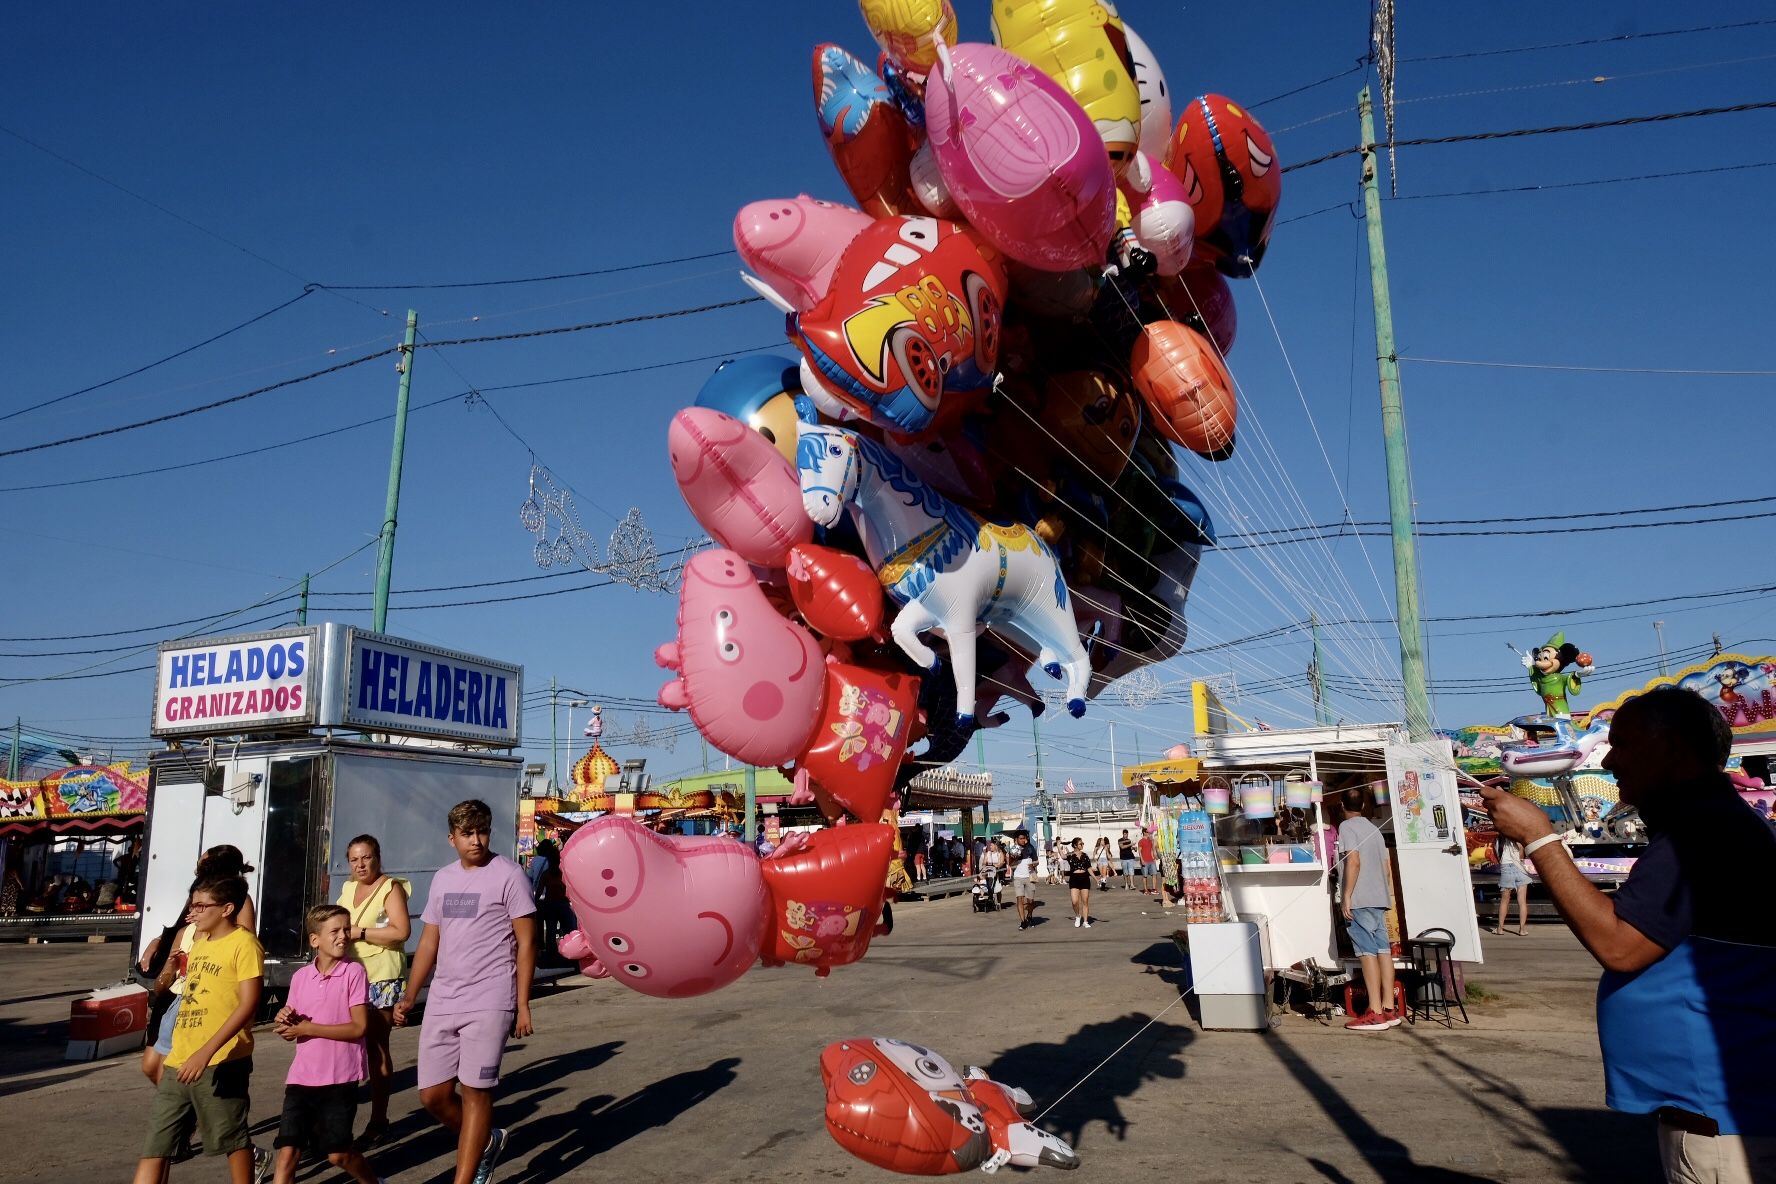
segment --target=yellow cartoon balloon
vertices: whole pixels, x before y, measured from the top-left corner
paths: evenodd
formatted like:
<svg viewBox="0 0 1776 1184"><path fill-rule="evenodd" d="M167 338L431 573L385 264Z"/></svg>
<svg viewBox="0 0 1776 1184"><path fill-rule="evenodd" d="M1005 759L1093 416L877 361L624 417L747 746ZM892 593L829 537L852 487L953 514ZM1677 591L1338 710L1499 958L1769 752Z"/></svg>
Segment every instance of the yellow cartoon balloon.
<svg viewBox="0 0 1776 1184"><path fill-rule="evenodd" d="M1134 159L1140 138L1142 110L1127 40L1114 6L1106 0L995 0L992 6L992 27L996 44L1036 66L1059 82L1082 106L1105 141L1111 164L1119 179Z"/></svg>
<svg viewBox="0 0 1776 1184"><path fill-rule="evenodd" d="M858 0L862 16L878 44L896 66L913 75L923 78L936 65L938 41L953 46L958 42L957 18L950 0Z"/></svg>

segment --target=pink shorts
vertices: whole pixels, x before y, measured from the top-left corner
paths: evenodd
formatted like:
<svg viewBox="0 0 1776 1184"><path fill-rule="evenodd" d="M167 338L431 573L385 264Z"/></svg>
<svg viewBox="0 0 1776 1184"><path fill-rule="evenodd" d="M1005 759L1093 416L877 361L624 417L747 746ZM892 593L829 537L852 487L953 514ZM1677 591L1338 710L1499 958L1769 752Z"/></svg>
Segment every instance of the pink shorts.
<svg viewBox="0 0 1776 1184"><path fill-rule="evenodd" d="M487 1090L498 1085L503 1048L514 1023L515 1013L510 1011L488 1011L441 1015L426 1014L421 1028L417 1070L417 1085L421 1090L456 1079L464 1086Z"/></svg>

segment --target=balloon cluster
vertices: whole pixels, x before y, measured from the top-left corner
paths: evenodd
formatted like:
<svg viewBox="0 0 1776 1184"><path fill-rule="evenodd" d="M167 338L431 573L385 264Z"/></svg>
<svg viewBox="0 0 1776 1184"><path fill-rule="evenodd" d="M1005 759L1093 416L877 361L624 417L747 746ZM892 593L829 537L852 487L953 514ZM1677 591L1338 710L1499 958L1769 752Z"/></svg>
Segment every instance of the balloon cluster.
<svg viewBox="0 0 1776 1184"><path fill-rule="evenodd" d="M909 1174L947 1174L979 1167L992 1173L1000 1166L1078 1168L1080 1159L1064 1140L1035 1126L1026 1117L1032 1107L1030 1095L1022 1089L990 1080L982 1069L970 1065L959 1073L943 1055L914 1044L886 1038L862 1038L831 1043L821 1052L820 1067L827 1091L825 1115L828 1132L842 1147L873 1165Z"/></svg>

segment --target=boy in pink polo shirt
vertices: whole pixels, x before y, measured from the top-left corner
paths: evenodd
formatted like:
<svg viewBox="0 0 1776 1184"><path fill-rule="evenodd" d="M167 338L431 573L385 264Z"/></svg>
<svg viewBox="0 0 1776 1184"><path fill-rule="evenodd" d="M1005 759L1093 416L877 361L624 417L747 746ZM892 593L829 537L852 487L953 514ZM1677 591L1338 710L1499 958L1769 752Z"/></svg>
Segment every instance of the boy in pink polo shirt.
<svg viewBox="0 0 1776 1184"><path fill-rule="evenodd" d="M367 1028L368 984L363 965L345 959L352 916L339 905L319 905L306 913L307 940L315 958L294 974L286 1004L273 1020L275 1032L298 1045L288 1075L276 1146L275 1184L292 1184L302 1153L321 1154L362 1184L380 1184L365 1158L353 1146L358 1084L367 1078L368 1065L364 1036Z"/></svg>

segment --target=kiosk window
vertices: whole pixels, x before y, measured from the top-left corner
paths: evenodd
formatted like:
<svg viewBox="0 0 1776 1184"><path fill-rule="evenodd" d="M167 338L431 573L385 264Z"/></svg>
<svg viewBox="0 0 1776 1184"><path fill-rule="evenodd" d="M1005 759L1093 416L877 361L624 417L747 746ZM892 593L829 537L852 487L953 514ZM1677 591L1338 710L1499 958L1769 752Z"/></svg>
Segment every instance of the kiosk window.
<svg viewBox="0 0 1776 1184"><path fill-rule="evenodd" d="M271 762L267 798L267 816L260 881L259 934L267 956L296 959L305 955L304 916L308 904L313 786L317 762L313 757Z"/></svg>

